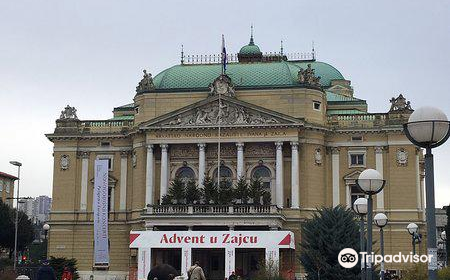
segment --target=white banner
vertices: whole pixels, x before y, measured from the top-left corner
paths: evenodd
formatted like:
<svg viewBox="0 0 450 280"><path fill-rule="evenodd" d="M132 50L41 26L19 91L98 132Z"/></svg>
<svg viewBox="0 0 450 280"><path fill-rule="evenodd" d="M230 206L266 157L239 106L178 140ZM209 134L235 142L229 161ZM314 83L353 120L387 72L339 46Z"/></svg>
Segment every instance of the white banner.
<svg viewBox="0 0 450 280"><path fill-rule="evenodd" d="M108 204L108 160L95 160L94 187L93 212L94 212L94 263L97 265L109 265L108 233L108 211L109 213Z"/></svg>

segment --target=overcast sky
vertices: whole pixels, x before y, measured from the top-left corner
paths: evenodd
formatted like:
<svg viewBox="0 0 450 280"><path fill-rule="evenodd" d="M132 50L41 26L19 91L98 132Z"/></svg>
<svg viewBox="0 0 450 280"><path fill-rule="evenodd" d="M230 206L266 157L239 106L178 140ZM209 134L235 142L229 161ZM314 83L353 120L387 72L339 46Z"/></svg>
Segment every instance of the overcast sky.
<svg viewBox="0 0 450 280"><path fill-rule="evenodd" d="M278 51L281 38L284 42L285 52L300 52L309 51L314 40L318 60L330 63L342 72L345 78L351 80L357 97L368 100L370 112L387 112L390 106L389 99L402 92L415 108L424 105L435 105L450 115L450 91L446 84L450 79L450 1L444 1L275 1L137 1L70 1L54 0L4 1L0 2L0 121L1 125L0 152L0 171L16 175L16 169L8 163L11 159L23 162L21 188L22 195L36 196L42 194L51 195L52 181L52 143L43 135L54 130L55 120L66 104L77 107L79 119L104 119L112 117L112 107L132 102L135 88L145 67L154 75L180 61L180 45L184 44L186 53L195 54L219 53L222 33L225 35L228 53L236 53L241 46L248 43L251 23L255 25L255 41L263 52ZM438 206L450 204L450 143L435 150L436 201Z"/></svg>

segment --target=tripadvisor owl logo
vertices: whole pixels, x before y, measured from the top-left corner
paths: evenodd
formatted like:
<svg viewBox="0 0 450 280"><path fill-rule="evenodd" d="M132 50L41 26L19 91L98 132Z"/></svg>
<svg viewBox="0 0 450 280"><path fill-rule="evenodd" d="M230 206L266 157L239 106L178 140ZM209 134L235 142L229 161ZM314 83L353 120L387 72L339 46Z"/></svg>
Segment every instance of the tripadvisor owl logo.
<svg viewBox="0 0 450 280"><path fill-rule="evenodd" d="M345 268L353 268L358 262L358 254L354 249L350 248L346 248L342 250L341 250L338 256L338 261L341 266Z"/></svg>

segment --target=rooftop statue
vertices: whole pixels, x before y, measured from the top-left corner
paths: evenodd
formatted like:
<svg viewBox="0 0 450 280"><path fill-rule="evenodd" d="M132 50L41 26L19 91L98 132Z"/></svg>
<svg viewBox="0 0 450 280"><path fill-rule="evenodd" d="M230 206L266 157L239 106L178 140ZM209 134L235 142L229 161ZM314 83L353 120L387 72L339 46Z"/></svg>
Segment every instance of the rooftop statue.
<svg viewBox="0 0 450 280"><path fill-rule="evenodd" d="M68 104L61 113L59 120L67 120L69 119L78 120L78 118L76 114L77 109L76 111L75 107L70 107Z"/></svg>
<svg viewBox="0 0 450 280"><path fill-rule="evenodd" d="M298 72L298 81L301 85L302 84L313 86L317 86L320 87L320 76L315 76L315 71L311 66L311 64L307 64L307 69L300 68L300 69Z"/></svg>
<svg viewBox="0 0 450 280"><path fill-rule="evenodd" d="M144 75L142 79L136 88L136 92L139 93L150 91L155 89L155 87L153 81L152 75L145 70L143 70Z"/></svg>
<svg viewBox="0 0 450 280"><path fill-rule="evenodd" d="M411 108L410 101L406 101L406 97L405 99L401 93L397 98L392 97L390 100L391 106L389 113L394 112L411 112L414 110Z"/></svg>

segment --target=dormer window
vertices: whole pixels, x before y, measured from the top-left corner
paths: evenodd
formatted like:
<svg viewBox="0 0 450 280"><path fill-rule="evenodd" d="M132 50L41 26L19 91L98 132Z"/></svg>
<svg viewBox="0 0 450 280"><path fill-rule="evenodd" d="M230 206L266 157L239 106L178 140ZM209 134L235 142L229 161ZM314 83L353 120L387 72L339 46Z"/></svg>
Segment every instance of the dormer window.
<svg viewBox="0 0 450 280"><path fill-rule="evenodd" d="M321 102L319 101L313 101L313 109L317 111L321 111Z"/></svg>

